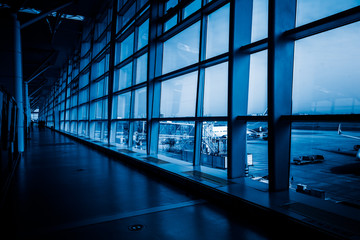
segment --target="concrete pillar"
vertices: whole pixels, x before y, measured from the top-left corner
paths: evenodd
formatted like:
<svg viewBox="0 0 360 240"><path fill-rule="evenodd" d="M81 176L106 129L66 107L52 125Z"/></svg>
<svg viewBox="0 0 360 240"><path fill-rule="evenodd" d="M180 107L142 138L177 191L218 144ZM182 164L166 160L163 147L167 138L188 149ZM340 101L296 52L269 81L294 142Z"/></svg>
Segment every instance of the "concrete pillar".
<svg viewBox="0 0 360 240"><path fill-rule="evenodd" d="M10 95L14 96L17 104L17 121L16 125L18 142L18 152L24 152L24 119L23 96L22 64L21 42L20 29L20 24L15 13L13 13L8 9L2 9L0 12L0 27L3 37L0 38L0 58L1 62L0 67L0 85L3 85Z"/></svg>

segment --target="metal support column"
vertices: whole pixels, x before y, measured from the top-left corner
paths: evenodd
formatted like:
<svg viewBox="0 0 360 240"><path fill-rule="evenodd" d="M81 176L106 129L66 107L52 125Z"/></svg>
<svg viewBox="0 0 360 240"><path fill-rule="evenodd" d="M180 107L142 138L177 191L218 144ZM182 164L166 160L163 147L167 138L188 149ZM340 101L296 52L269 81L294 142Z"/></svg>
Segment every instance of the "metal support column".
<svg viewBox="0 0 360 240"><path fill-rule="evenodd" d="M16 130L17 128L18 146L18 152L24 152L24 135L25 131L24 126L24 118L23 95L23 86L22 65L22 61L21 38L20 24L17 18L17 14L12 14L13 19L14 23L14 64L15 64L14 69L15 95L15 99L17 103L17 107L18 111L17 116L17 123Z"/></svg>
<svg viewBox="0 0 360 240"><path fill-rule="evenodd" d="M251 31L252 11L253 1L246 0L236 1L231 1L230 14L230 46L229 51L230 55L229 62L228 114L228 178L244 177L247 160L246 137L247 122L236 120L237 116L243 116L247 115L249 76L250 58L249 54L239 51L240 47L251 42Z"/></svg>
<svg viewBox="0 0 360 240"><path fill-rule="evenodd" d="M294 41L286 38L283 33L295 27L296 0L269 0L269 7L268 52L268 111L269 123L268 127L269 131L268 145L269 177L269 191L277 191L288 190L289 186L289 168L291 133L291 125L290 121L282 120L282 115L291 115L292 89L293 69L294 47Z"/></svg>

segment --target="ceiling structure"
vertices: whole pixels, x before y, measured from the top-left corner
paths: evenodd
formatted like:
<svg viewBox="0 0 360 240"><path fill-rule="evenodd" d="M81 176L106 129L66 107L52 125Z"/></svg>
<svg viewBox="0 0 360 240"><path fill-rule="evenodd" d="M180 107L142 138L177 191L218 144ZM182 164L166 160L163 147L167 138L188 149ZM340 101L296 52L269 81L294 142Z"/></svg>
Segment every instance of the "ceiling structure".
<svg viewBox="0 0 360 240"><path fill-rule="evenodd" d="M83 23L95 17L97 13L108 0L104 1L96 0L79 0L75 1L63 0L0 0L0 8L12 8L17 14L21 27L22 50L23 72L23 81L29 81L29 92L31 109L35 109L39 107L43 99L49 92L60 74L60 70L73 52L80 40Z"/></svg>

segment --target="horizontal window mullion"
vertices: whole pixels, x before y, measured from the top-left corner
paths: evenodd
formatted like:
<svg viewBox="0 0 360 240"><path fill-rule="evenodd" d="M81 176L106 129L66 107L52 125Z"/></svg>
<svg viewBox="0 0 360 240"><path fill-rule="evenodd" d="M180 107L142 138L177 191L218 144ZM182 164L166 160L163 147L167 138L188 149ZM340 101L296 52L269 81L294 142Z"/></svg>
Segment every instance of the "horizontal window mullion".
<svg viewBox="0 0 360 240"><path fill-rule="evenodd" d="M349 24L356 22L360 20L360 6L353 8L321 19L295 28L288 31L284 32L284 36L288 37L292 39L296 40L327 31L336 28Z"/></svg>
<svg viewBox="0 0 360 240"><path fill-rule="evenodd" d="M261 40L260 40L240 47L240 51L245 52L243 53L251 54L259 52L267 49L268 47L268 38L266 38Z"/></svg>
<svg viewBox="0 0 360 240"><path fill-rule="evenodd" d="M268 116L253 116L250 115L246 116L238 116L237 115L236 120L241 121L249 122L256 121L268 121Z"/></svg>
<svg viewBox="0 0 360 240"><path fill-rule="evenodd" d="M360 114L336 114L332 115L285 115L281 117L281 119L286 120L293 122L360 122Z"/></svg>
<svg viewBox="0 0 360 240"><path fill-rule="evenodd" d="M210 121L227 121L228 119L228 117L224 116L214 116L212 117L176 117L172 118L168 117L164 118L152 118L152 120L157 121L193 121L199 122Z"/></svg>
<svg viewBox="0 0 360 240"><path fill-rule="evenodd" d="M200 68L204 68L213 66L228 61L229 57L229 53L225 53L215 57L190 65L176 70L162 75L158 77L154 78L154 80L158 81L162 81L177 77L182 75L188 73L198 70Z"/></svg>

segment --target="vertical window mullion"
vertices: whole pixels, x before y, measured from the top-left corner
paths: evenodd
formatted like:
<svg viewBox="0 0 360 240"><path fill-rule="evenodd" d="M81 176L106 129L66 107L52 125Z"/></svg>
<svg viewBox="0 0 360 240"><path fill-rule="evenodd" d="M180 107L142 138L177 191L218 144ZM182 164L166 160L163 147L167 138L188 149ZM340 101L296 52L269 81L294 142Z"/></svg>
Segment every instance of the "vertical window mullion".
<svg viewBox="0 0 360 240"><path fill-rule="evenodd" d="M268 140L269 188L270 191L280 191L289 189L289 181L291 129L291 121L281 121L281 116L286 115L291 115L293 67L294 57L294 41L283 37L283 32L295 28L296 4L296 0L269 0L268 56L268 115L269 119L268 128L269 136Z"/></svg>
<svg viewBox="0 0 360 240"><path fill-rule="evenodd" d="M247 123L244 121L239 121L235 118L240 115L247 115L248 95L248 89L250 62L250 56L247 54L240 53L239 48L243 45L250 43L251 39L252 10L253 6L253 1L243 0L239 1L231 1L230 12L229 65L228 100L228 178L244 177L247 160L246 135Z"/></svg>
<svg viewBox="0 0 360 240"><path fill-rule="evenodd" d="M197 118L203 116L203 107L205 80L205 69L200 67L198 71L197 93L196 106L196 110L195 115ZM202 127L203 123L199 121L195 121L195 132L194 147L195 145L194 154L194 166L200 165L201 155L202 133ZM201 21L200 35L199 62L205 60L206 50L207 17L202 14Z"/></svg>

